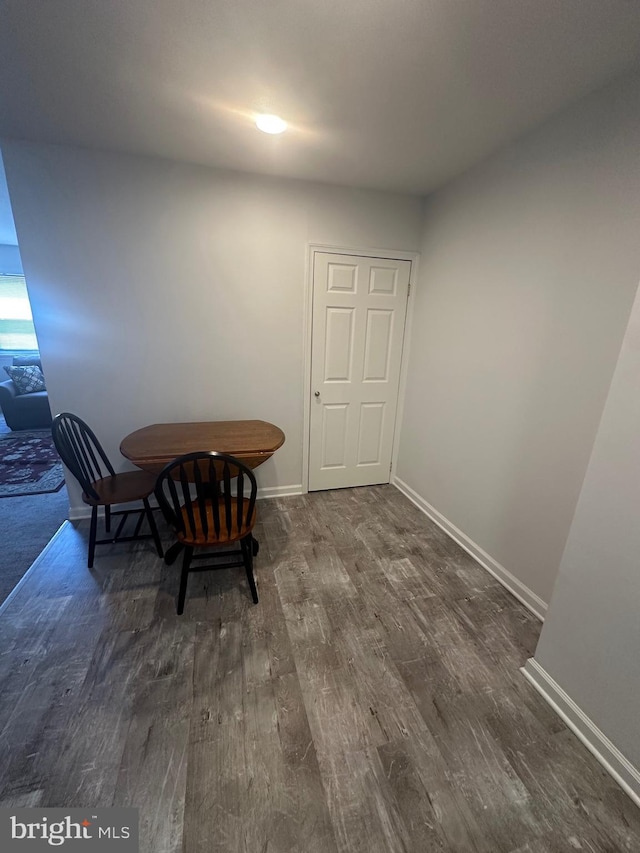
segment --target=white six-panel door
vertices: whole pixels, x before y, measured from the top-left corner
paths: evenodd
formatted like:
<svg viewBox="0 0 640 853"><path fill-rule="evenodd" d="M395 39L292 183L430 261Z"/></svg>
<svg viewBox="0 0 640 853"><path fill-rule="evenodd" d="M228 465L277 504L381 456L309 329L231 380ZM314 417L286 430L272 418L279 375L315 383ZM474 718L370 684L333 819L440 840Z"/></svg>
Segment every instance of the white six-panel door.
<svg viewBox="0 0 640 853"><path fill-rule="evenodd" d="M315 251L313 257L313 292L309 490L316 490L385 483L389 482L411 261L354 256Z"/></svg>

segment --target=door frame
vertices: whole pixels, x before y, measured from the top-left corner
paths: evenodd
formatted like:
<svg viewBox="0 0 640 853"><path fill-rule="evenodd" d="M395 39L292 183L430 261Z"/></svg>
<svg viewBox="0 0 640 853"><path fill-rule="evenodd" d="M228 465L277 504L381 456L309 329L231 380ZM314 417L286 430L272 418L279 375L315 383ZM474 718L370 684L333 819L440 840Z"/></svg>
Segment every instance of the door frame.
<svg viewBox="0 0 640 853"><path fill-rule="evenodd" d="M306 278L303 309L304 324L303 341L304 350L303 405L303 447L302 470L302 494L309 493L309 470L311 405L312 329L313 287L314 256L315 252L412 261L409 285L409 293L403 333L399 387L394 424L390 483L395 476L398 452L398 438L401 426L401 418L404 406L408 365L408 359L419 258L419 253L400 250L380 249L340 246L316 243L308 243L305 262Z"/></svg>

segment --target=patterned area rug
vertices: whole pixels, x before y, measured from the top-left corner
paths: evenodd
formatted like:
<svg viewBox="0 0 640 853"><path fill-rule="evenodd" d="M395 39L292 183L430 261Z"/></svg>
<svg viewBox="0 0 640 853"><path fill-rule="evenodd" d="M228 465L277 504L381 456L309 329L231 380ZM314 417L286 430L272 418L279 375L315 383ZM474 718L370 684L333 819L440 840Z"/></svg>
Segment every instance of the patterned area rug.
<svg viewBox="0 0 640 853"><path fill-rule="evenodd" d="M11 497L56 492L61 488L64 482L63 468L48 430L30 430L0 434L0 497Z"/></svg>

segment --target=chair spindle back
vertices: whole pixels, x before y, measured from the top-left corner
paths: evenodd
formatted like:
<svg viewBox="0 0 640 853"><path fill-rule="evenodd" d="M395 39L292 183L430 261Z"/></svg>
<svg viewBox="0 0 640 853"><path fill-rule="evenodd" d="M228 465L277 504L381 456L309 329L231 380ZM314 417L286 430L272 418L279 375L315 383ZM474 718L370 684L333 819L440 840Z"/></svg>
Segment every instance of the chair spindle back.
<svg viewBox="0 0 640 853"><path fill-rule="evenodd" d="M58 453L66 466L80 484L84 492L94 500L98 500L99 496L93 488L92 483L108 475L115 476L115 471L98 440L88 425L77 416L71 413L64 412L55 417L52 424L52 437Z"/></svg>
<svg viewBox="0 0 640 853"><path fill-rule="evenodd" d="M207 538L213 524L216 539L222 540L242 537L244 530L248 534L251 530L257 494L257 483L252 470L235 457L213 451L184 454L169 463L158 476L155 491L156 498L166 520L175 530L187 539L193 539L200 532ZM232 494L232 485L235 480L236 494Z"/></svg>

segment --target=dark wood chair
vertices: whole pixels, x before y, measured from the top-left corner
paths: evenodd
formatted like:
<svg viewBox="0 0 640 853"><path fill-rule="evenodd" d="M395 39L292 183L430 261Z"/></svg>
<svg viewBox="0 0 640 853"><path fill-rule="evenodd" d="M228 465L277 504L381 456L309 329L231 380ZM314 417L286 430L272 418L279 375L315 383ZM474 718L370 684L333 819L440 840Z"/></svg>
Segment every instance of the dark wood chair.
<svg viewBox="0 0 640 853"><path fill-rule="evenodd" d="M116 473L97 438L89 426L76 415L67 412L56 415L52 424L52 437L58 453L64 463L83 489L82 500L92 507L88 553L88 567L93 568L95 545L152 538L159 556L163 558L163 550L157 528L148 499L154 490L156 478L154 474L142 471ZM106 533L110 533L112 516L122 516L114 536L97 540L98 507L104 507ZM133 536L120 536L128 516L133 513L139 514ZM113 511L111 507L117 504L126 504L141 500L143 505L142 509L137 508ZM149 523L150 534L139 534L145 517Z"/></svg>
<svg viewBox="0 0 640 853"><path fill-rule="evenodd" d="M177 609L178 615L183 613L189 572L244 566L254 604L259 602L253 572L253 558L259 548L252 532L256 519L257 483L252 470L233 456L212 451L184 454L166 465L158 477L155 490L156 498L166 520L175 532L178 552L184 550ZM192 561L213 557L236 558L220 564L193 567ZM173 562L177 554L173 545L167 555L167 562ZM238 542L240 549L217 551ZM205 549L205 553L193 554L196 548ZM216 548L216 554L206 553Z"/></svg>

